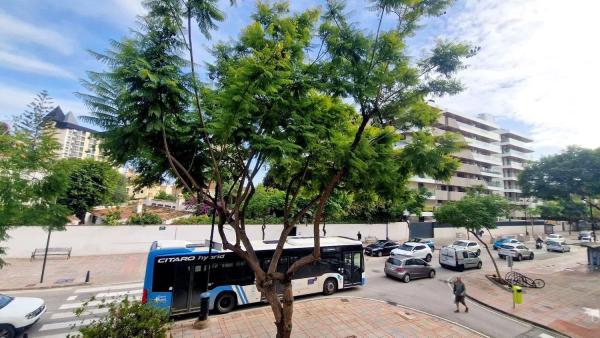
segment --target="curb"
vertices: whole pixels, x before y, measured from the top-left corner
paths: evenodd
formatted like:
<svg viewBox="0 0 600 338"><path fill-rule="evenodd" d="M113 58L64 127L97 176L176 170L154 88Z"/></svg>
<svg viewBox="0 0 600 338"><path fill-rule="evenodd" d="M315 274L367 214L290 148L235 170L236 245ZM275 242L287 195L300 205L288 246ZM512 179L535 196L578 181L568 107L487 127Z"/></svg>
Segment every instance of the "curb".
<svg viewBox="0 0 600 338"><path fill-rule="evenodd" d="M469 295L466 295L466 298L480 305L484 306L497 312L499 312L507 316L519 321L525 322L534 326L542 328L548 331L563 337L571 337L569 335L559 331L543 324L538 323L534 321L518 316L506 311L496 307L490 305L480 300Z"/></svg>
<svg viewBox="0 0 600 338"><path fill-rule="evenodd" d="M72 287L77 286L86 286L93 285L93 283L79 282L81 283L76 283L60 285L50 285L46 286L28 287L14 288L6 289L0 289L0 291L4 292L7 291L18 291L35 290L56 289Z"/></svg>

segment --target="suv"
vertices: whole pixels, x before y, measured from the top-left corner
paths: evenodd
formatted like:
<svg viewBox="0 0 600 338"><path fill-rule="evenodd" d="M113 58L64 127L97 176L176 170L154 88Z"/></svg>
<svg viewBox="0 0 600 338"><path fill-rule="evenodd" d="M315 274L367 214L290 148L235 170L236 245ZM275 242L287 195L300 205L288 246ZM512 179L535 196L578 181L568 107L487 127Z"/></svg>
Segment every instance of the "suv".
<svg viewBox="0 0 600 338"><path fill-rule="evenodd" d="M520 243L508 243L506 244L502 244L499 249L498 253L500 258L503 259L507 256L511 256L515 259L519 261L525 258L528 259L533 260L535 254L531 250L524 245Z"/></svg>
<svg viewBox="0 0 600 338"><path fill-rule="evenodd" d="M408 257L391 257L386 260L384 271L387 276L397 278L406 283L415 278L434 278L436 273L434 269L427 263L421 259Z"/></svg>
<svg viewBox="0 0 600 338"><path fill-rule="evenodd" d="M594 237L594 233L591 231L580 231L578 235L578 240L585 241L589 241L589 242L593 241Z"/></svg>
<svg viewBox="0 0 600 338"><path fill-rule="evenodd" d="M367 246L364 251L366 255L374 256L378 256L389 255L391 251L399 246L399 244L393 241L383 240L379 240L374 243Z"/></svg>
<svg viewBox="0 0 600 338"><path fill-rule="evenodd" d="M466 268L474 268L481 269L482 265L482 262L479 256L472 252L467 250L455 247L442 247L440 250L439 260L439 264L444 268L455 268L462 272Z"/></svg>
<svg viewBox="0 0 600 338"><path fill-rule="evenodd" d="M432 252L430 247L425 244L419 243L410 242L406 242L397 248L391 251L391 256L403 256L419 258L423 259L428 262L430 262L432 258Z"/></svg>
<svg viewBox="0 0 600 338"><path fill-rule="evenodd" d="M474 253L478 256L480 255L481 251L481 249L478 243L474 241L466 240L457 240L450 246L459 249L467 250Z"/></svg>

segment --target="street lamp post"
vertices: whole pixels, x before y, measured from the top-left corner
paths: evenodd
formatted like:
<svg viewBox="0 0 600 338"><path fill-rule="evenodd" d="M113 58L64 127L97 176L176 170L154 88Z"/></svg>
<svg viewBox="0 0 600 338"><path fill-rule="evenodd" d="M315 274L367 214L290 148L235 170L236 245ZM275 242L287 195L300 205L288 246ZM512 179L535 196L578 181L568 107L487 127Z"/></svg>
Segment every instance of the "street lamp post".
<svg viewBox="0 0 600 338"><path fill-rule="evenodd" d="M51 233L51 227L48 228L48 233L46 245L45 250L43 263L41 275L40 280L40 284L43 283L44 276L46 263L47 259L48 250Z"/></svg>
<svg viewBox="0 0 600 338"><path fill-rule="evenodd" d="M591 199L592 198L588 199L588 203L590 216L590 220L592 229L593 239L594 237L594 242L596 242L595 225L595 223L593 219L593 214L592 203Z"/></svg>

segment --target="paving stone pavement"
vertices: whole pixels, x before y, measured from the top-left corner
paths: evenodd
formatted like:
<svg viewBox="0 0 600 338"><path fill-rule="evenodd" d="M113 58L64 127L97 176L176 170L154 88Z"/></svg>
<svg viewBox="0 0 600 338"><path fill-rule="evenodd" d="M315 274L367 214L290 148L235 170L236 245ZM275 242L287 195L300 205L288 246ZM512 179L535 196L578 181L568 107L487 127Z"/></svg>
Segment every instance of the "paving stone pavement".
<svg viewBox="0 0 600 338"><path fill-rule="evenodd" d="M493 284L481 274L469 274L464 276L463 280L467 286L468 295L486 304L522 318L541 324L574 337L595 338L600 337L600 273L587 272L587 268L581 264L580 266L553 272L537 273L525 273L528 277L533 279L540 278L545 280L545 287L540 289L523 288L523 304L517 304L513 310L512 293Z"/></svg>
<svg viewBox="0 0 600 338"><path fill-rule="evenodd" d="M90 284L107 284L119 282L142 281L144 276L147 254L143 253L130 254L69 257L69 259L58 257L48 258L45 271L44 283L39 283L42 267L43 259L38 258L34 260L24 259L5 259L9 264L2 269L2 275L11 278L0 278L0 290L22 289L33 288L66 286L80 284L85 282L86 272L90 270Z"/></svg>
<svg viewBox="0 0 600 338"><path fill-rule="evenodd" d="M479 337L483 336L476 332L440 318L374 300L338 296L297 302L294 304L293 325L292 337ZM269 307L257 308L234 312L229 314L211 316L207 327L201 330L192 329L193 320L182 321L175 323L171 331L172 338L213 337L274 337L276 333L273 315Z"/></svg>

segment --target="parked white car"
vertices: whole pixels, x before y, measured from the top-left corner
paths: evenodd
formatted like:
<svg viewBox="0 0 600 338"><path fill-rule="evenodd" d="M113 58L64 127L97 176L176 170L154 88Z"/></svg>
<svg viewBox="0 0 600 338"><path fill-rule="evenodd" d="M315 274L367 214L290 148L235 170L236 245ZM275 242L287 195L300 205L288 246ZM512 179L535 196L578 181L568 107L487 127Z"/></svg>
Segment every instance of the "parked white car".
<svg viewBox="0 0 600 338"><path fill-rule="evenodd" d="M17 333L33 325L46 311L46 307L44 302L41 298L18 297L13 297L1 294L0 295L0 337L12 338L17 336Z"/></svg>
<svg viewBox="0 0 600 338"><path fill-rule="evenodd" d="M562 252L562 253L566 252L570 252L570 245L569 247L566 243L562 243L553 241L549 241L546 246L548 251Z"/></svg>
<svg viewBox="0 0 600 338"><path fill-rule="evenodd" d="M403 256L420 258L428 262L430 262L432 258L432 252L430 247L425 244L421 243L410 242L406 242L397 248L391 251L391 256Z"/></svg>
<svg viewBox="0 0 600 338"><path fill-rule="evenodd" d="M565 243L566 241L566 240L562 235L558 234L549 234L546 238L546 243L547 245L549 241L550 242Z"/></svg>
<svg viewBox="0 0 600 338"><path fill-rule="evenodd" d="M449 247L453 247L453 248L466 250L474 253L478 256L479 256L481 252L481 248L477 242L468 240L457 240Z"/></svg>

